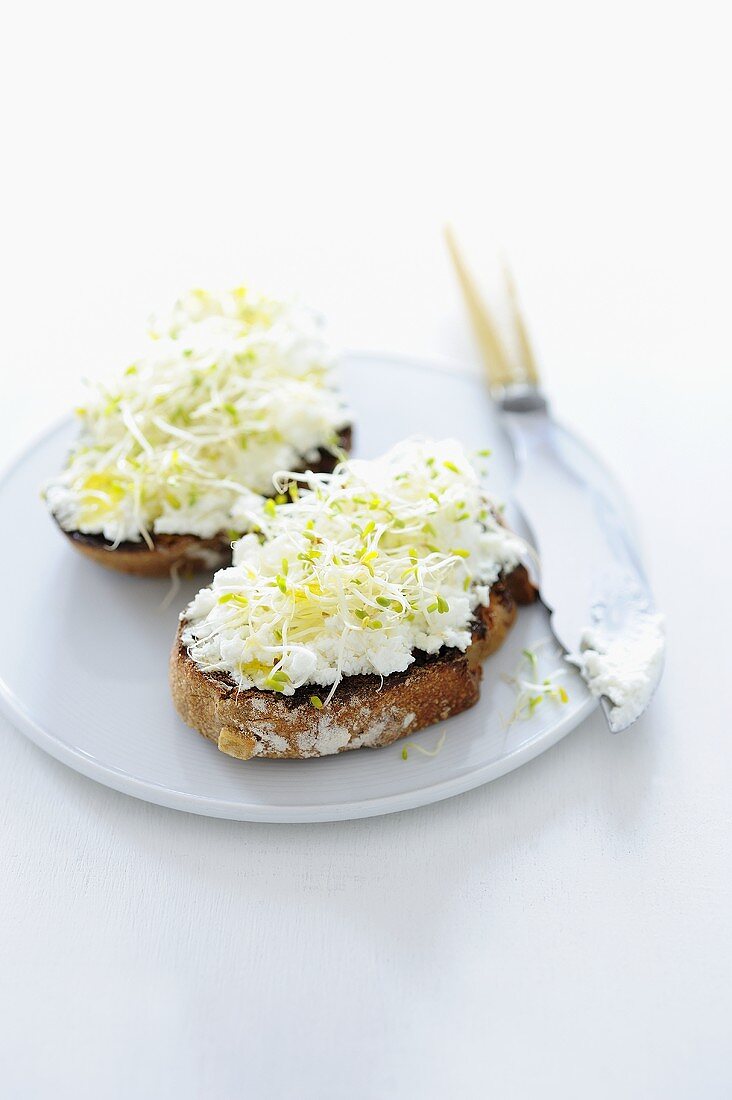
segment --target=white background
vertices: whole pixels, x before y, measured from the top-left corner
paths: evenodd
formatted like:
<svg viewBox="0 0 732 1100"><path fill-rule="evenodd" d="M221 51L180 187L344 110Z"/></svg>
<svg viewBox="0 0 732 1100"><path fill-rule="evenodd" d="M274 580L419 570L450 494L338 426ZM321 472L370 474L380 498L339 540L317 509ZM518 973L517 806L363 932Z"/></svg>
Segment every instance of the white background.
<svg viewBox="0 0 732 1100"><path fill-rule="evenodd" d="M539 760L492 785L444 803L389 818L321 826L256 826L195 818L136 802L68 772L3 723L0 774L0 1092L13 1097L411 1098L464 1097L728 1097L732 1091L729 1039L731 1009L729 515L731 222L729 29L723 3L339 3L22 4L5 24L0 43L3 108L0 461L80 398L80 376L109 374L125 363L148 312L187 286L240 283L300 293L328 315L334 337L345 344L463 361L474 356L440 234L446 216L470 222L470 250L504 248L515 270L557 412L591 438L619 474L639 515L647 563L670 624L666 678L649 714L629 733L612 739L597 716ZM5 515L3 537L23 537Z"/></svg>

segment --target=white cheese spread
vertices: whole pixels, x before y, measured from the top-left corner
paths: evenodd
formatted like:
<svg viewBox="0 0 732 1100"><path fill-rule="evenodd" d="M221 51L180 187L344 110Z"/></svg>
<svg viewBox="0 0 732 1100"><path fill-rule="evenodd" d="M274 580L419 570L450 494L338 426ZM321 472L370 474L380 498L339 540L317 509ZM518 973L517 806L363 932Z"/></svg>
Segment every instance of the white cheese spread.
<svg viewBox="0 0 732 1100"><path fill-rule="evenodd" d="M305 683L335 688L344 676L367 673L385 676L409 668L416 650L434 654L443 646L465 650L470 643L473 614L478 605L489 603L491 585L518 564L525 548L523 541L501 523L463 447L455 442L406 441L375 461L346 461L331 475L278 474L275 480L281 490L292 484L290 503L242 501L240 520L254 529L234 545L234 566L217 572L211 585L200 591L183 615L183 640L193 661L204 671L226 671L240 689L255 687L290 695ZM313 696L313 706L323 705L320 697Z"/></svg>
<svg viewBox="0 0 732 1100"><path fill-rule="evenodd" d="M64 470L44 488L47 504L64 529L102 535L111 542L151 540L153 534L193 534L205 539L230 530L233 538L242 532L232 508L247 492L268 493L276 470L317 460L319 448L333 449L349 417L333 386L333 356L322 337L319 321L304 308L260 297L242 288L218 294L194 290L179 301L168 318L153 322L146 350L112 389L101 388L87 407L77 410L82 428Z"/></svg>

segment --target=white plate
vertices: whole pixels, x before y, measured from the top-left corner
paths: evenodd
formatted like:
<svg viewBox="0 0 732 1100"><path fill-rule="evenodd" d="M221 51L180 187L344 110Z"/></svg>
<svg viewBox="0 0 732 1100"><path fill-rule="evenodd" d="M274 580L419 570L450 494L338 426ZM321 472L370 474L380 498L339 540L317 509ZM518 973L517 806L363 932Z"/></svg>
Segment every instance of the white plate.
<svg viewBox="0 0 732 1100"><path fill-rule="evenodd" d="M473 709L412 737L412 742L432 750L445 730L444 747L432 758L412 749L404 761L402 744L308 761L235 761L179 721L168 695L167 661L179 611L206 578L184 584L173 606L161 610L170 582L117 575L83 559L71 549L52 524L39 497L39 485L61 465L74 428L68 420L40 440L17 461L0 484L0 511L8 529L22 533L22 538L5 538L0 546L5 628L0 634L0 706L14 724L44 750L76 770L117 790L169 807L222 818L287 822L357 818L415 807L463 792L504 774L545 751L581 721L597 705L575 673L566 681L569 703L542 702L530 719L506 724L514 705L514 689L500 678L515 671L522 649L548 636L548 617L540 606L522 609L505 645L486 663L482 699ZM407 435L457 436L470 448L492 447L488 481L500 500L509 495L514 468L510 447L481 383L469 375L427 366L416 361L373 355L348 356L343 367L343 385L356 417L356 454L372 457ZM561 658L550 656L550 667L558 667Z"/></svg>

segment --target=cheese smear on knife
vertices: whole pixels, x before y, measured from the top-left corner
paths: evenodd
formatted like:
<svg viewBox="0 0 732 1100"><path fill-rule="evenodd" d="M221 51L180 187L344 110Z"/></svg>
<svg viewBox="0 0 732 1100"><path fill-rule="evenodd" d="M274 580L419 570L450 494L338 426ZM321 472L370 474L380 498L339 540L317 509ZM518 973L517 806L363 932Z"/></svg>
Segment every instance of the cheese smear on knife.
<svg viewBox="0 0 732 1100"><path fill-rule="evenodd" d="M328 475L283 473L275 478L278 489L289 494L287 503L242 501L239 520L252 528L234 547L234 566L217 572L211 585L201 590L181 617L184 624L182 639L191 658L203 671L226 672L240 689L255 687L291 695L304 683L335 688L343 677L365 673L387 676L410 667L416 649L431 655L445 646L465 651L470 644L474 609L489 602L491 585L520 563L526 544L503 525L464 448L458 442L410 440L374 461L349 460Z"/></svg>
<svg viewBox="0 0 732 1100"><path fill-rule="evenodd" d="M609 724L613 733L635 721L645 709L660 679L665 653L665 631L663 617L657 614L650 614L643 617L633 634L626 634L621 638L607 638L599 628L587 630L582 636L579 653L570 656L569 660L578 667L593 695L606 698L610 704Z"/></svg>

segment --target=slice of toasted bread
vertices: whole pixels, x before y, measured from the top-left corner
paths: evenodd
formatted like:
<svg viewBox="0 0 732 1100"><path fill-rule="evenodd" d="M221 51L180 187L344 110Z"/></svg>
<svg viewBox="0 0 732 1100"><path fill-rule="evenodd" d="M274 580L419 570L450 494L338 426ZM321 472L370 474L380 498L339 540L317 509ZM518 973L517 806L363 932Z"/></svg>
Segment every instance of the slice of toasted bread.
<svg viewBox="0 0 732 1100"><path fill-rule="evenodd" d="M181 623L170 657L170 683L175 706L182 719L231 756L244 760L252 758L311 758L363 747L375 748L389 744L474 705L479 699L483 660L500 647L515 618L517 603L530 603L537 594L522 566L509 576L492 587L489 605L476 610L471 644L465 652L445 647L432 657L415 651L415 661L407 671L386 676L362 675L344 677L328 706L317 710L310 701L314 688L305 686L290 697L254 688L240 692L226 673L204 673L189 656L180 638L185 624Z"/></svg>
<svg viewBox="0 0 732 1100"><path fill-rule="evenodd" d="M68 531L60 528L76 550L97 563L116 571L140 576L157 577L169 576L173 569L178 568L182 573L212 572L232 563L231 538L224 532L206 539L190 534L166 534L153 536L151 548L144 542L123 542L115 546L99 534L85 534L79 531ZM316 473L328 473L336 466L338 459L333 453L321 448L316 462L306 467ZM341 450L349 452L352 441L352 428L348 427L339 434L338 444Z"/></svg>

